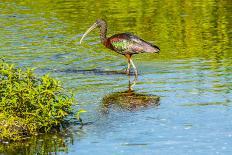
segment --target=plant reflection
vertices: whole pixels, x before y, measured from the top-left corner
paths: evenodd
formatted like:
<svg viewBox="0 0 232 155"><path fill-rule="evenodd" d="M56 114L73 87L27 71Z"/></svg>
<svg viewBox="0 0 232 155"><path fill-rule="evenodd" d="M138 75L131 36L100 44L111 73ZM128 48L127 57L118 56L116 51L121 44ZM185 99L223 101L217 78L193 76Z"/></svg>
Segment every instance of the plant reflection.
<svg viewBox="0 0 232 155"><path fill-rule="evenodd" d="M17 142L11 143L1 143L0 146L0 155L2 151L3 152L10 154L54 154L52 153L56 154L58 152L68 152L68 145L73 144L74 139L73 136L74 135L69 134L53 133L52 135L46 134L45 136L45 134L38 136L32 137L24 141Z"/></svg>
<svg viewBox="0 0 232 155"><path fill-rule="evenodd" d="M115 106L121 108L121 109L125 109L131 111L140 109L145 107L152 106L157 106L161 103L159 103L160 97L155 95L145 94L140 93L136 93L133 89L137 81L136 78L134 80L130 81L130 77L129 75L129 80L128 89L125 91L119 92L115 92L111 94L106 95L103 99L102 102L102 109L103 113L108 113L110 108L115 107Z"/></svg>

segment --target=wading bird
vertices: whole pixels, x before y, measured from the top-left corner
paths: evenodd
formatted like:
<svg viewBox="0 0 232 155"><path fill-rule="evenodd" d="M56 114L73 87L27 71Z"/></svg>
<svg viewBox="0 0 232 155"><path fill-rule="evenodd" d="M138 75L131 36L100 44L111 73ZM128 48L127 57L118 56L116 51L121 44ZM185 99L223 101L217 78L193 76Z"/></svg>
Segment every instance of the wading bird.
<svg viewBox="0 0 232 155"><path fill-rule="evenodd" d="M160 49L159 48L159 47L143 40L136 36L130 33L124 33L116 34L108 38L106 37L107 29L107 25L105 21L101 19L98 19L83 35L80 41L80 45L83 39L89 32L98 27L100 28L100 35L101 43L106 47L118 53L123 55L127 58L128 64L128 66L126 72L129 76L130 72L130 66L132 65L134 69L135 75L137 78L138 73L136 68L131 58L133 54L146 53L158 53Z"/></svg>

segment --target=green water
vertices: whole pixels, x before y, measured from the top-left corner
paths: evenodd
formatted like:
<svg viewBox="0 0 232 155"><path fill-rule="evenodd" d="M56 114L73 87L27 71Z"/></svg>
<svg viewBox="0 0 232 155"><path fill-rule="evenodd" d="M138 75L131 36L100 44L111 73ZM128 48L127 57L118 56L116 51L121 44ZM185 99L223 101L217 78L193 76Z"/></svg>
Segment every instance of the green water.
<svg viewBox="0 0 232 155"><path fill-rule="evenodd" d="M83 115L83 119L87 124L81 128L75 123L62 133L55 135L43 135L31 138L27 142L11 144L1 144L0 151L4 154L88 154L194 154L231 154L232 136L231 122L232 118L232 54L231 43L232 33L231 28L232 2L228 0L178 1L165 0L161 1L114 1L110 0L98 1L66 1L60 0L54 1L44 0L32 1L26 0L22 1L2 0L0 4L0 56L4 56L8 62L12 62L20 66L27 66L36 68L36 72L40 75L48 73L62 81L65 87L74 92L80 106L89 112ZM108 23L108 36L123 32L131 32L160 47L160 54L140 54L132 57L139 71L139 79L133 87L134 94L127 103L140 102L143 107L131 108L134 104L125 104L128 98L123 94L128 91L129 79L132 83L133 78L120 73L127 67L125 58L118 54L103 47L100 43L98 29L90 33L80 46L78 42L85 30L99 18L104 18ZM151 101L156 104L150 104L150 98L159 98L158 102ZM139 96L146 97L146 101Z"/></svg>

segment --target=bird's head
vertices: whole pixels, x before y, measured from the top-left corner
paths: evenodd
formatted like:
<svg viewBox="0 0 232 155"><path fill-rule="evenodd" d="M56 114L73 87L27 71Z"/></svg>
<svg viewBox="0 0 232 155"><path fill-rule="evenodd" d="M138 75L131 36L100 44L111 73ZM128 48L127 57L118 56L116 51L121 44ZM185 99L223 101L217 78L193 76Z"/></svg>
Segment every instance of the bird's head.
<svg viewBox="0 0 232 155"><path fill-rule="evenodd" d="M87 34L93 30L98 27L102 27L102 26L106 27L106 22L105 21L101 19L97 19L95 23L90 27L89 27L85 33L83 35L80 41L80 45L82 42L82 41Z"/></svg>
<svg viewBox="0 0 232 155"><path fill-rule="evenodd" d="M97 19L95 23L96 23L98 27L100 27L104 25L106 25L106 21L102 19Z"/></svg>

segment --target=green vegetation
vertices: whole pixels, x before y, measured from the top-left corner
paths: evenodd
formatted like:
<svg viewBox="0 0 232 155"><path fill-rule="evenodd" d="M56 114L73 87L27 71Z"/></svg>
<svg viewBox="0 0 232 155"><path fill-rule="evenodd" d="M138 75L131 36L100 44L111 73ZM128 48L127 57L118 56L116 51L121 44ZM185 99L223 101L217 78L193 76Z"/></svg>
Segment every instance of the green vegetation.
<svg viewBox="0 0 232 155"><path fill-rule="evenodd" d="M43 133L51 131L53 129L59 129L65 122L65 117L71 113L71 107L74 101L74 99L71 94L67 92L61 87L60 82L52 78L47 75L42 76L41 78L37 78L32 69L27 69L23 70L19 68L17 68L13 65L5 63L4 61L0 60L0 140L20 140L27 136L36 135L41 132Z"/></svg>

